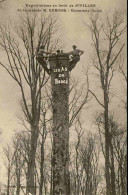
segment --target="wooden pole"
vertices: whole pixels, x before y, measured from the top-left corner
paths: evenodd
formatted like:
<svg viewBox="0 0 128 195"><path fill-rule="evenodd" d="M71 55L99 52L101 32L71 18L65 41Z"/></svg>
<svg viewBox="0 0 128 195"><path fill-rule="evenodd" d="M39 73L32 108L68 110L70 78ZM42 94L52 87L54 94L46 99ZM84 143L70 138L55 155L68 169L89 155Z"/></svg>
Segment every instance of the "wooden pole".
<svg viewBox="0 0 128 195"><path fill-rule="evenodd" d="M69 103L68 105L69 97L69 62L68 55L64 53L59 53L61 54L50 56L49 60L51 69L51 74L52 96L53 118L53 157L52 161L53 175L53 195L69 195L70 193L70 189L69 168Z"/></svg>

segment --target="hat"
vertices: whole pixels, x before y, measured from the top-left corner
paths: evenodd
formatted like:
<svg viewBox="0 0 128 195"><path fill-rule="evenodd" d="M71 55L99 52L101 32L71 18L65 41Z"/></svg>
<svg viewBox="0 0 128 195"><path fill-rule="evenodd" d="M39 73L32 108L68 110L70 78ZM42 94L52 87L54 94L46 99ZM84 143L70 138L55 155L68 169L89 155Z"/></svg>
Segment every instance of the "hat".
<svg viewBox="0 0 128 195"><path fill-rule="evenodd" d="M58 53L60 53L60 50L55 51Z"/></svg>

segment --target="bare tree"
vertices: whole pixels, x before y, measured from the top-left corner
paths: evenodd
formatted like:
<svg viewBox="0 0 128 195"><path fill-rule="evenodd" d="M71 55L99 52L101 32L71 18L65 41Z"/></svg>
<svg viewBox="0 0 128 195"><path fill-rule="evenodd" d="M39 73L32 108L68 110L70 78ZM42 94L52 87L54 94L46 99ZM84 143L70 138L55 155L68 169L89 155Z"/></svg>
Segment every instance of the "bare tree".
<svg viewBox="0 0 128 195"><path fill-rule="evenodd" d="M14 171L16 179L15 183L16 189L16 194L19 195L20 195L20 193L22 182L21 184L23 172L23 168L26 162L26 158L25 160L23 153L24 153L22 146L21 148L21 141L20 137L21 139L20 132L19 135L16 131L14 138L13 139L13 150L15 151L14 154Z"/></svg>
<svg viewBox="0 0 128 195"><path fill-rule="evenodd" d="M9 146L11 145L7 145L7 146L3 148L4 156L3 161L4 159L4 164L6 168L7 174L7 195L10 195L10 188L13 176L14 176L13 165L14 167L14 157L15 153L11 147Z"/></svg>
<svg viewBox="0 0 128 195"><path fill-rule="evenodd" d="M95 68L99 76L102 91L103 95L103 102L98 98L98 94L97 96L93 91L89 90L92 95L94 96L97 101L102 107L104 111L104 117L105 123L104 121L105 139L105 164L106 186L106 194L109 195L115 195L115 184L111 183L110 168L110 142L109 121L109 116L108 118L109 112L109 103L111 99L110 94L110 88L111 84L117 65L117 61L123 49L125 44L120 42L121 38L125 31L126 27L124 23L124 19L121 14L117 13L114 13L112 17L107 16L104 21L100 18L98 14L90 18L91 24L88 26L90 30L92 37L93 47L94 45L95 56L92 61L93 65ZM111 184L113 186L110 188Z"/></svg>
<svg viewBox="0 0 128 195"><path fill-rule="evenodd" d="M88 135L84 134L84 129L83 129L81 124L79 124L79 126L77 121L75 128L75 129L77 136L77 140L75 144L75 150L74 152L72 151L70 162L70 166L71 184L71 193L78 195L80 194L85 195L91 194L96 195L97 193L98 186L101 180L101 178L99 168L99 153L100 149L97 143L97 139L95 135L93 136L92 134Z"/></svg>
<svg viewBox="0 0 128 195"><path fill-rule="evenodd" d="M77 87L79 83L79 81L74 79L72 79L72 81L70 85L70 89L69 91L71 99L70 98L69 107L69 116L70 118L69 123L69 127L71 127L77 118L84 108L89 101L91 100L89 96L89 85L88 74L88 70L85 70L86 82L86 87L85 84L81 85L80 88L77 88Z"/></svg>
<svg viewBox="0 0 128 195"><path fill-rule="evenodd" d="M50 103L49 105L48 97L43 96L45 97L43 97L44 100L41 107L41 115L40 124L41 122L40 129L40 135L41 139L39 141L40 152L38 153L40 153L39 157L40 173L40 180L39 184L40 184L39 190L39 194L42 195L43 193L43 187L45 183L45 176L44 171L45 173L45 166L44 168L45 162L45 150L44 152L45 143L47 135L49 132L49 127L48 129L49 121L50 123L52 119L51 112L50 110L49 112L51 105Z"/></svg>
<svg viewBox="0 0 128 195"><path fill-rule="evenodd" d="M127 128L123 127L116 122L112 116L109 119L111 140L111 144L110 149L111 147L111 157L112 161L111 166L112 164L111 169L112 171L110 172L114 173L115 172L117 174L114 174L116 182L117 188L118 189L117 194L126 195L127 193L126 187L127 175L127 162L126 155L127 151L126 146L126 129ZM115 163L115 167L114 165Z"/></svg>
<svg viewBox="0 0 128 195"><path fill-rule="evenodd" d="M49 48L54 49L56 45L56 42L53 42L53 36L55 32L54 26L56 21L54 17L43 15L38 17L36 14L30 15L27 13L25 17L21 17L19 21L15 27L7 27L3 25L0 26L0 46L2 50L6 56L6 62L0 62L0 64L16 82L21 90L22 100L22 108L25 116L30 126L31 134L31 143L29 163L28 172L28 181L27 183L28 187L28 191L33 194L34 183L35 165L35 159L39 129L40 111L42 99L41 97L42 89L45 84L48 80L48 77L45 77L45 72L37 62L35 57L41 43L42 42L47 46L45 47ZM30 94L27 96L26 90Z"/></svg>
<svg viewBox="0 0 128 195"><path fill-rule="evenodd" d="M109 117L109 128L110 144L110 148L109 165L111 181L111 185L110 188L114 186L115 186L115 194L120 194L118 195L126 194L126 168L127 170L126 163L126 129L120 125L115 121L113 116L111 114ZM103 113L99 115L97 119L97 124L100 136L100 141L102 149L104 155L105 157L105 149L104 138L105 140L104 126L105 120L104 122L104 117Z"/></svg>
<svg viewBox="0 0 128 195"><path fill-rule="evenodd" d="M14 172L16 176L16 182L15 180L16 187L16 191L19 192L20 188L21 190L23 186L24 187L26 188L26 192L27 194L27 189L28 171L30 155L30 132L22 130L23 131L19 131L21 132L16 131L13 140L13 148L15 152L14 159L15 159L14 164Z"/></svg>

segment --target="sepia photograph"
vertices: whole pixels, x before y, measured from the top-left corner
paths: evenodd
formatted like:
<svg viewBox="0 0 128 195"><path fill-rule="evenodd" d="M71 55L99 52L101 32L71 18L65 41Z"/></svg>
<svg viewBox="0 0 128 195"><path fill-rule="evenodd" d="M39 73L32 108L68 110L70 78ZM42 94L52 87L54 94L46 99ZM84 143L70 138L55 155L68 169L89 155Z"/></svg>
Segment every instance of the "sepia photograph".
<svg viewBox="0 0 128 195"><path fill-rule="evenodd" d="M126 0L50 0L0 0L0 195L127 195L127 4Z"/></svg>

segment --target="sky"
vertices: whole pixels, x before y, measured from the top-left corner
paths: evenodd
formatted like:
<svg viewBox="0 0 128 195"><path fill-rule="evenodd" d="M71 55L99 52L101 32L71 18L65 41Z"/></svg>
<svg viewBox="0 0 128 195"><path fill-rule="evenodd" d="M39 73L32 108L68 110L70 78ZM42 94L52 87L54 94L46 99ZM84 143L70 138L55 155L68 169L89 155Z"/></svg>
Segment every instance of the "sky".
<svg viewBox="0 0 128 195"><path fill-rule="evenodd" d="M79 74L81 78L84 79L84 75L82 73L82 68L81 64L85 65L85 66L89 63L89 59L91 54L91 44L90 40L91 40L90 34L83 24L83 21L89 22L89 14L85 13L84 14L80 13L69 12L67 13L58 13L58 17L61 23L61 29L62 27L61 36L63 37L62 42L64 46L63 50L66 52L71 50L72 45L74 44L76 45L85 52L83 56L81 56L81 61L75 69L70 73L74 76L78 76ZM2 145L10 141L15 129L21 128L18 121L16 117L20 110L19 102L21 98L20 90L15 82L5 71L1 66L0 69L0 144L1 142L0 151L1 153L2 149ZM67 4L67 5L71 4L73 5L78 4L78 0L6 0L3 4L3 9L0 10L0 21L6 21L9 17L12 20L17 18L17 9L20 9L24 7L26 3L29 4L55 4L59 5L59 4L63 5ZM119 10L123 10L126 14L126 1L124 0L79 0L79 4L96 4L96 9L99 9L103 12L111 12L116 9ZM94 101L91 105L91 112L85 113L85 118L89 114L91 121L92 117L92 113L96 108ZM123 109L118 103L118 99L114 100L117 101L113 106L118 106L118 111ZM118 85L118 86L123 94L122 84L121 86L120 79ZM0 56L0 61L4 60L4 56ZM88 127L90 127L90 121L86 121ZM122 118L124 117L124 113L121 111L123 113ZM114 84L118 82L115 80Z"/></svg>

